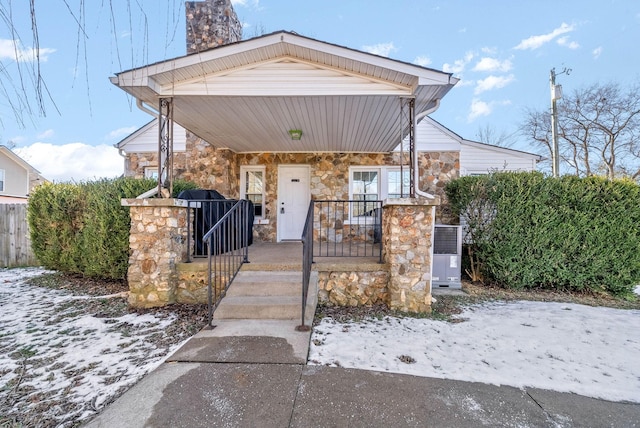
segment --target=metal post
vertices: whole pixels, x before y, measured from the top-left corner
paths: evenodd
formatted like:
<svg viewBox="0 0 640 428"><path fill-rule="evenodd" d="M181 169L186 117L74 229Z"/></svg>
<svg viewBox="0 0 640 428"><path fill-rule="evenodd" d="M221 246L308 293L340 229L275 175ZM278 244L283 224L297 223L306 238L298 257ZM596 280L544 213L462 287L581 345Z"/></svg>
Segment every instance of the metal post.
<svg viewBox="0 0 640 428"><path fill-rule="evenodd" d="M159 126L158 149L158 196L165 198L170 198L173 191L173 111L172 98L160 98L159 103Z"/></svg>
<svg viewBox="0 0 640 428"><path fill-rule="evenodd" d="M551 116L552 134L552 173L553 177L559 177L559 156L558 135L557 112L556 99L557 101L555 77L556 78L555 68L552 68L550 72L551 105L552 112Z"/></svg>

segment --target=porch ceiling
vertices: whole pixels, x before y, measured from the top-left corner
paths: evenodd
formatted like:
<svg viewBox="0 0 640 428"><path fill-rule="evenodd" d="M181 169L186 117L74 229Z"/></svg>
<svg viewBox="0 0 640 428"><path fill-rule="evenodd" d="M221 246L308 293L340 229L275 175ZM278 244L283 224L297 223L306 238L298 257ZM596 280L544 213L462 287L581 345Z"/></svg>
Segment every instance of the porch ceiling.
<svg viewBox="0 0 640 428"><path fill-rule="evenodd" d="M216 147L225 147L237 152L390 152L401 142L401 128L406 131L408 124L400 122L400 98L415 97L417 114L432 106L448 92L458 80L448 74L310 39L291 33L281 32L120 73L111 79L113 83L146 104L157 109L159 97L172 97L174 102L174 121ZM302 140L293 141L288 132L291 128L303 130Z"/></svg>

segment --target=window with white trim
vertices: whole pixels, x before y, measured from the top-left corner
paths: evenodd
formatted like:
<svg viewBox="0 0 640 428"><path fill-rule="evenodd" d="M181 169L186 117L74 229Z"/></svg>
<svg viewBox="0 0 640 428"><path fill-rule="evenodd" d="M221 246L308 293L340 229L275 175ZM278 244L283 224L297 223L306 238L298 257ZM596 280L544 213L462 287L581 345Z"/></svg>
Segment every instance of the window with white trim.
<svg viewBox="0 0 640 428"><path fill-rule="evenodd" d="M241 199L247 199L254 203L254 214L255 218L264 218L265 186L265 166L241 166L240 171L241 175L240 186L240 195Z"/></svg>
<svg viewBox="0 0 640 428"><path fill-rule="evenodd" d="M145 167L144 172L145 179L146 178L158 179L158 168L156 167Z"/></svg>
<svg viewBox="0 0 640 428"><path fill-rule="evenodd" d="M351 200L360 201L370 201L383 200L389 198L409 197L409 182L410 172L408 167L401 171L400 167L383 166L381 167L358 167L350 167L349 195ZM366 215L371 209L372 204L363 203L354 204L352 216L359 216Z"/></svg>
<svg viewBox="0 0 640 428"><path fill-rule="evenodd" d="M0 169L0 192L4 192L4 190L5 184L4 186L5 180L5 171L2 169Z"/></svg>

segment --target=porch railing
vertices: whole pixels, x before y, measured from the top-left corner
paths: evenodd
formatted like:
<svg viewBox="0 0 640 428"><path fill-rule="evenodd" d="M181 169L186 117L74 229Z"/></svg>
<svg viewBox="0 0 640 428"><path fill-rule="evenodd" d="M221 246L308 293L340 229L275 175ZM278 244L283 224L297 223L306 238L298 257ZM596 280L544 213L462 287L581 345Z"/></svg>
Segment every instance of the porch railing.
<svg viewBox="0 0 640 428"><path fill-rule="evenodd" d="M300 331L308 331L310 326L305 325L306 308L312 265L316 257L376 257L382 264L382 201L377 200L371 201L356 200L342 201L310 201L301 239L303 244L302 277L302 294L301 325L295 328Z"/></svg>
<svg viewBox="0 0 640 428"><path fill-rule="evenodd" d="M322 257L377 257L382 264L382 200L331 200L329 201L312 201L313 211L313 227L314 231L313 244L313 258Z"/></svg>
<svg viewBox="0 0 640 428"><path fill-rule="evenodd" d="M248 262L248 247L250 240L251 229L246 226L250 217L250 204L247 200L233 201L234 205L226 212L204 236L202 240L207 249L208 263L208 325L212 327L213 314L243 264Z"/></svg>
<svg viewBox="0 0 640 428"><path fill-rule="evenodd" d="M301 321L301 325L295 328L299 331L308 331L310 326L305 325L305 315L309 284L310 282L311 267L313 262L313 230L314 208L314 203L312 200L309 206L301 239L303 248L302 275L302 300Z"/></svg>
<svg viewBox="0 0 640 428"><path fill-rule="evenodd" d="M226 199L192 199L187 201L188 208L187 213L187 248L189 249L186 261L190 262L195 258L203 258L207 257L207 249L203 237L237 202L236 200Z"/></svg>

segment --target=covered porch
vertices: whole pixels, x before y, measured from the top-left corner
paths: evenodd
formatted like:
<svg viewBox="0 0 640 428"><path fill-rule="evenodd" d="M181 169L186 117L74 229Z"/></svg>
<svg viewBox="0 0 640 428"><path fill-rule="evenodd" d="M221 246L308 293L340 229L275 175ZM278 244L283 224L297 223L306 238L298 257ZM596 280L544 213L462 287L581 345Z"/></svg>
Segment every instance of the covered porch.
<svg viewBox="0 0 640 428"><path fill-rule="evenodd" d="M418 312L430 306L431 246L437 197L422 191L415 142L415 126L419 120L437 108L441 100L457 81L450 74L334 45L287 32L279 32L128 71L113 76L112 82L135 98L138 106L156 117L159 123L157 195L166 197L170 193L176 169L173 153L173 122L188 130L185 178L194 171L205 176L204 182L222 186L226 197L253 202L254 239L273 243L297 240L334 243L355 242L347 254L334 252L324 257L338 257L334 264L317 261L314 253L300 262L304 271L319 271L319 284L326 284L327 299L338 304L369 304L380 299L397 308ZM183 201L156 199L124 202L131 207L132 229L129 279L133 305L147 306L200 299L192 286L175 282L192 251L189 228L192 208ZM248 247L257 259L279 258L284 267L296 243L282 251L269 247ZM359 274L368 263L349 259L364 243L378 249L374 270ZM365 207L317 212L308 207L325 201L361 203ZM215 280L232 280L236 273L215 274ZM250 264L237 263L245 270L258 263L249 257ZM324 280L317 266L327 266ZM344 266L338 275L328 267ZM203 283L194 276L189 284ZM147 242L155 238L159 249ZM397 190L389 188L394 178ZM381 204L373 209L368 206L374 202Z"/></svg>

